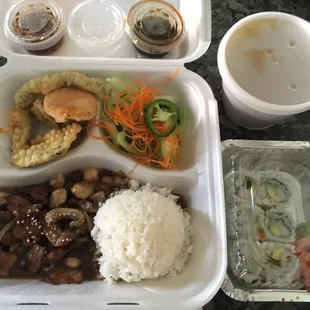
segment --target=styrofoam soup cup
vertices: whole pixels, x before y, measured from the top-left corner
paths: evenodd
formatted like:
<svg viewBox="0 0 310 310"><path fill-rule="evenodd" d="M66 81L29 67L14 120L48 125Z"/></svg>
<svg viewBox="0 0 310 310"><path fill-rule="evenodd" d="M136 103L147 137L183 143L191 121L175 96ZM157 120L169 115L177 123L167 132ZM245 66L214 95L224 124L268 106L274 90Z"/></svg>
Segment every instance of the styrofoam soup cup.
<svg viewBox="0 0 310 310"><path fill-rule="evenodd" d="M225 35L220 44L218 52L218 66L222 79L224 95L224 105L228 115L238 124L249 129L262 129L267 128L281 121L287 117L310 109L310 89L309 85L310 75L310 23L298 17L289 14L277 12L263 12L246 17L234 25Z"/></svg>

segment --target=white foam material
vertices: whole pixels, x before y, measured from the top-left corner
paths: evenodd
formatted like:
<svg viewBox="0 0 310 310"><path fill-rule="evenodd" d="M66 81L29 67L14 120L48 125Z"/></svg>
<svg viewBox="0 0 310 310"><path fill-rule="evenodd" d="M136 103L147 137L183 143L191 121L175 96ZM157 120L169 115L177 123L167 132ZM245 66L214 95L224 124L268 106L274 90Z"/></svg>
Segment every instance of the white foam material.
<svg viewBox="0 0 310 310"><path fill-rule="evenodd" d="M178 103L187 107L191 114L190 125L192 129L185 138L186 163L187 169L182 171L161 171L139 166L129 176L143 182L149 182L161 187L171 187L174 192L183 194L188 201L194 230L193 241L194 250L184 271L176 277L143 282L136 284L119 283L111 286L101 282L90 282L78 285L53 286L34 280L0 280L0 308L18 303L33 302L47 302L55 307L60 306L77 307L100 307L104 309L115 308L107 303L140 303L139 309L159 308L164 309L191 309L201 307L215 295L223 281L226 270L226 235L223 190L221 153L217 105L210 88L201 77L185 69L181 69L177 76L170 82L165 91L176 94ZM134 168L135 162L130 158L118 153L102 142L87 137L81 144L61 159L40 167L20 170L9 163L10 138L1 134L0 139L0 155L0 186L29 184L29 180L36 183L48 180L56 171L69 172L76 169L81 169L91 166L103 167L114 170L123 170L126 174ZM140 80L151 85L156 85L170 74L174 68L163 66L156 67L124 65L100 65L89 61L84 64L74 60L63 62L53 58L43 64L44 69L36 70L26 70L34 66L36 58L33 63L19 61L19 65L9 62L5 72L11 72L0 79L0 103L0 128L8 125L8 110L14 107L14 94L24 82L35 76L57 70L76 70L91 76L117 76L132 80ZM136 308L130 305L130 309Z"/></svg>
<svg viewBox="0 0 310 310"><path fill-rule="evenodd" d="M110 60L115 59L119 62L151 63L158 64L164 62L176 64L183 64L195 60L205 53L209 46L211 41L211 0L194 0L194 5L192 1L184 0L165 0L178 8L185 21L187 31L186 38L179 48L165 56L163 59L147 59L137 52L130 40L125 37L122 44L121 48L115 53L106 58ZM80 57L85 59L88 55L83 50L76 46L74 42L69 37L67 33L60 48L47 57ZM28 58L31 57L25 50L17 46L10 45L6 39L2 27L0 27L0 37L1 47L6 55L22 55ZM84 0L72 0L68 1L58 0L53 1L62 7L67 18L72 8ZM1 0L0 11L0 20L3 21L5 13L9 8L21 0ZM126 14L129 10L138 0L115 0L124 10Z"/></svg>
<svg viewBox="0 0 310 310"><path fill-rule="evenodd" d="M175 94L180 105L186 105L192 116L189 123L192 130L187 132L185 139L185 147L186 169L182 171L160 171L138 165L132 173L136 164L132 159L116 152L102 142L86 139L62 159L37 168L20 170L10 164L10 138L4 135L0 135L0 185L22 185L29 184L29 180L38 183L48 180L56 171L68 172L92 166L123 171L141 182L149 182L160 187L171 187L174 192L183 194L188 202L194 231L193 240L194 250L184 272L174 278L165 278L133 284L120 283L110 286L102 282L88 282L78 285L52 286L35 280L0 280L0 309L9 306L13 308L20 303L47 303L55 309L128 309L193 309L201 307L213 298L223 281L227 266L226 247L226 233L219 124L217 104L207 83L201 78L183 67L184 63L192 61L203 55L209 46L211 39L211 0L167 0L179 9L185 20L187 28L187 38L179 48L162 59L148 59L138 54L130 41L125 40L121 55L113 55L113 58L97 57L90 58L71 41L67 34L64 38L61 47L50 56L33 56L20 49L9 45L0 26L0 54L8 58L8 63L0 69L0 128L8 125L8 110L14 107L14 94L23 83L33 77L55 71L68 70L79 71L91 76L116 76L135 81L156 85L177 69L181 69L179 73L165 88L165 92ZM67 17L70 11L80 0L57 1L63 8ZM15 4L18 0L1 0L0 9L0 20L11 5ZM127 12L136 0L116 0Z"/></svg>

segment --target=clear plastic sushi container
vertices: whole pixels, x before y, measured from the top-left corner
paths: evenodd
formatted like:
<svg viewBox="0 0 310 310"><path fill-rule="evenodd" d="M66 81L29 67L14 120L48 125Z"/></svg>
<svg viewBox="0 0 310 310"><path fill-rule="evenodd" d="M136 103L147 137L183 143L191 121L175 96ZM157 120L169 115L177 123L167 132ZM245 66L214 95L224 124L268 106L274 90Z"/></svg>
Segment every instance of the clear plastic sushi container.
<svg viewBox="0 0 310 310"><path fill-rule="evenodd" d="M227 274L222 287L226 294L235 299L245 301L310 301L309 289L310 281L310 258L309 254L310 244L310 212L309 205L310 201L309 182L310 178L309 143L305 142L228 140L222 143L222 153L226 209L227 229L228 265Z"/></svg>
<svg viewBox="0 0 310 310"><path fill-rule="evenodd" d="M46 164L36 167L19 169L10 162L11 148L11 137L6 135L0 135L0 187L10 187L37 184L47 181L57 172L67 173L88 167L106 168L115 171L120 170L143 183L149 182L157 186L172 188L173 192L181 193L188 203L193 227L193 252L183 272L175 277L144 281L137 283L125 283L108 284L103 281L84 282L79 285L67 285L53 286L38 280L0 279L0 308L19 307L26 305L49 306L53 308L118 309L197 309L211 300L220 287L225 276L227 264L226 253L226 235L224 193L217 103L209 86L202 78L184 68L184 63L196 59L206 51L210 44L211 28L211 8L210 1L196 1L195 5L185 0L169 1L178 8L183 16L187 27L186 38L178 49L161 59L153 59L141 56L132 45L121 50L124 56L118 58L116 54L109 57L90 57L77 47L66 33L59 48L48 55L34 55L21 48L13 47L6 38L2 28L0 32L0 54L8 59L7 65L0 67L1 102L0 127L8 127L8 111L14 107L14 95L21 86L32 78L53 72L70 71L77 71L92 77L119 77L129 81L140 81L149 86L156 86L178 69L178 74L165 86L164 91L175 96L178 104L187 108L189 112L189 125L184 142L184 168L177 171L162 170L137 164L130 156L120 153L102 141L97 141L85 134L76 146L63 157ZM62 8L66 16L82 1L64 1L55 1ZM17 1L1 1L0 17L4 15ZM127 12L136 1L116 1ZM102 134L100 130L95 129L97 135Z"/></svg>

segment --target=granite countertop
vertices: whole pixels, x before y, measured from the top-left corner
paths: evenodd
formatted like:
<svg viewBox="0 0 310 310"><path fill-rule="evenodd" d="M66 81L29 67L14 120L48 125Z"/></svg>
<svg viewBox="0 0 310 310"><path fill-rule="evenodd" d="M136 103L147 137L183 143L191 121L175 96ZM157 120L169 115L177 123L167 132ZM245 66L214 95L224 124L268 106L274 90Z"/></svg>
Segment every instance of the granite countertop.
<svg viewBox="0 0 310 310"><path fill-rule="evenodd" d="M200 75L207 80L214 92L216 98L219 104L219 112L221 135L221 140L232 139L285 140L299 140L301 141L310 140L310 111L302 114L291 117L285 121L266 130L258 131L253 131L244 129L238 126L231 121L226 114L222 102L222 96L221 81L217 66L217 50L221 39L226 32L235 22L248 15L263 11L280 11L296 15L310 21L310 11L309 0L296 0L295 2L287 0L212 0L212 43L207 53L195 62L186 65L186 67ZM237 310L286 310L309 309L309 304L305 303L250 303L238 302L228 297L220 290L211 302L203 308L206 310L224 310L228 309ZM0 55L0 66L6 62Z"/></svg>

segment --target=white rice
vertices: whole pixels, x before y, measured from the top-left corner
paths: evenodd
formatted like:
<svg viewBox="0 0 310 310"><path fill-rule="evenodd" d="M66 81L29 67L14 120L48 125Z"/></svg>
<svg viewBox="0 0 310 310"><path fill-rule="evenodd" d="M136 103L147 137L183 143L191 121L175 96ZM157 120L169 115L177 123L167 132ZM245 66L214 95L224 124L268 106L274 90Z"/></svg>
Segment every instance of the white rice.
<svg viewBox="0 0 310 310"><path fill-rule="evenodd" d="M100 273L109 283L115 280L122 279L127 282L136 282L145 279L152 279L163 276L174 276L183 269L192 251L191 239L192 229L190 222L190 216L176 204L177 196L172 195L170 190L166 188L162 189L154 187L149 184L140 188L137 182L131 182L131 189L119 192L102 204L94 219L94 227L92 231L92 236L96 243L101 256L99 257Z"/></svg>

